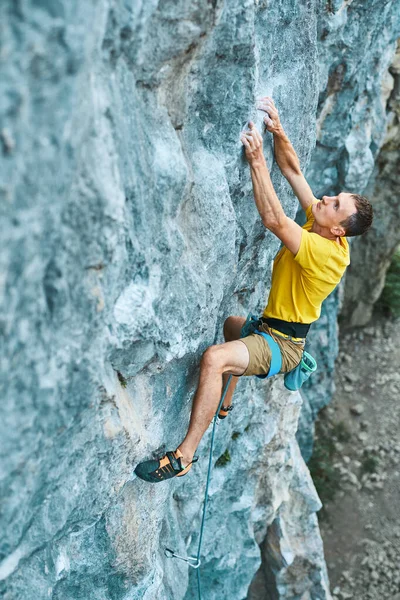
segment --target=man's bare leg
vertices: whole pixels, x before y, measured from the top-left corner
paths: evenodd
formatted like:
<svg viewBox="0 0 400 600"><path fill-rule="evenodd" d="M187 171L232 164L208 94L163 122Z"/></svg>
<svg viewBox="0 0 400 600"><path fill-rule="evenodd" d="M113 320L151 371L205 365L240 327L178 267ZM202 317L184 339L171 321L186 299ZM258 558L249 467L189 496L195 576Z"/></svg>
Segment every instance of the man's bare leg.
<svg viewBox="0 0 400 600"><path fill-rule="evenodd" d="M227 342L240 339L241 335L241 330L246 320L244 317L230 316L225 320L224 327L223 331L225 340ZM232 377L232 379L226 394L223 405L225 407L231 406L232 402L232 398L237 384L239 380L238 377ZM229 373L223 373L223 382L222 389L223 391L230 375Z"/></svg>
<svg viewBox="0 0 400 600"><path fill-rule="evenodd" d="M183 441L178 448L183 455L183 465L187 465L192 459L200 441L213 418L221 397L222 374L230 373L237 375L242 375L248 366L249 360L249 353L246 345L239 340L235 340L223 344L212 346L206 350L201 361L199 383L194 399L188 432Z"/></svg>

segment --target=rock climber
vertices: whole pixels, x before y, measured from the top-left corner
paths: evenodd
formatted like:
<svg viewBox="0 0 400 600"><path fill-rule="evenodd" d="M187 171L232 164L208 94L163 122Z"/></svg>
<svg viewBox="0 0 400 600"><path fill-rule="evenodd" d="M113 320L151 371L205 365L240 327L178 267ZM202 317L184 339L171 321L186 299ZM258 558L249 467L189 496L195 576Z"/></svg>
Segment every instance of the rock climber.
<svg viewBox="0 0 400 600"><path fill-rule="evenodd" d="M302 227L286 215L274 190L263 151L263 140L254 123L250 122L248 130L241 133L241 139L250 168L255 203L264 226L279 238L283 244L274 261L270 294L267 305L260 320L260 329L269 334L277 343L281 352L282 362L281 372L285 373L295 368L300 362L310 324L319 318L323 300L331 293L340 281L349 263L349 245L346 237L360 235L370 228L372 221L372 206L366 198L357 194L342 192L334 196L323 196L321 200L316 199L300 168L299 159L281 124L277 108L270 97L263 97L256 108L265 113L264 122L266 130L273 134L275 159L283 175L288 181L306 214L306 224ZM239 377L268 373L271 362L271 347L263 336L254 334L241 338L241 330L246 318L237 316L229 316L224 323L224 343L210 346L202 356L198 386L194 398L188 431L178 448L157 459L144 461L136 467L135 472L140 478L153 483L187 474L196 458L194 454L218 407L221 395L221 385L227 381L230 374L234 374L218 417L225 418L231 409L232 396Z"/></svg>

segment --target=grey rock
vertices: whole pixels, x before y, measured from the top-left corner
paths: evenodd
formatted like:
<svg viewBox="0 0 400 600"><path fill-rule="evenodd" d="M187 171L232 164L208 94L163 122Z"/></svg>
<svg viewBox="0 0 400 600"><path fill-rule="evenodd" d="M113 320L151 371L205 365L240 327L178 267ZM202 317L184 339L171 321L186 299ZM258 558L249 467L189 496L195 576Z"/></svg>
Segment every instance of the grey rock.
<svg viewBox="0 0 400 600"><path fill-rule="evenodd" d="M356 373L352 372L348 372L345 374L345 378L351 383L355 383L359 381L359 375Z"/></svg>
<svg viewBox="0 0 400 600"><path fill-rule="evenodd" d="M376 217L373 230L353 243L351 264L346 277L346 292L343 286L325 302L328 319L322 310L321 331L316 339L315 351L319 364L324 364L324 372L313 378L304 390L305 399L301 416L298 438L305 460L309 459L312 452L313 422L320 409L329 403L333 393L332 374L337 353L337 327L335 315L342 310L341 326L364 324L369 320L372 308L382 289L385 273L394 250L398 244L399 220L396 190L398 155L397 145L399 138L397 109L398 83L398 58L394 57L397 39L400 33L398 9L393 4L379 14L385 23L378 31L372 21L375 8L380 10L381 5L377 0L366 5L360 0L349 4L343 3L339 12L330 8L321 22L320 59L320 93L317 123L317 145L306 173L316 195L333 194L344 189L366 194L373 198ZM353 46L362 29L357 25L367 23L376 33L377 46L366 60L363 41ZM378 78L364 87L364 67L370 74L373 70ZM385 231L385 242L380 244L381 231ZM366 65L374 54L374 67ZM386 119L386 107L390 117ZM351 356L346 361L351 365Z"/></svg>
<svg viewBox="0 0 400 600"><path fill-rule="evenodd" d="M362 415L364 411L365 410L363 405L359 403L350 407L350 412L355 415L358 416Z"/></svg>
<svg viewBox="0 0 400 600"><path fill-rule="evenodd" d="M187 478L158 486L148 485L131 476L136 463L180 442L186 429L202 351L221 338L224 317L262 310L270 280L270 265L280 243L262 227L252 197L249 170L243 158L238 136L250 118L262 125L254 107L257 95L272 93L281 111L282 119L317 194L357 184L373 170L373 149L379 149L385 125L378 90L390 60L398 24L393 2L375 3L365 12L361 1L352 1L352 9L335 1L330 12L324 3L209 1L86 3L66 0L19 3L2 2L1 177L2 221L0 330L4 340L1 364L1 488L0 595L17 599L184 600L196 593L196 574L185 563L164 556L166 546L183 555L196 553L210 435L208 431L199 449L200 461ZM331 598L316 514L321 506L295 439L302 399L299 394L288 394L279 377L272 382L242 381L237 393L238 412L218 427L215 458L228 450L232 461L213 472L201 567L204 595L209 599L256 597L258 579L274 598ZM329 296L309 341L321 367L305 390L299 437L306 456L311 453L313 420L332 395L337 336L336 313L342 291ZM272 179L287 214L295 217L297 202L274 164ZM266 135L265 150L269 165L273 164L271 139ZM375 40L367 53L362 42L368 37ZM373 100L368 117L365 108L368 97ZM314 151L316 118L318 145Z"/></svg>
<svg viewBox="0 0 400 600"><path fill-rule="evenodd" d="M348 472L347 475L347 477L349 481L352 485L356 485L357 486L359 482L357 477L354 473L350 472Z"/></svg>
<svg viewBox="0 0 400 600"><path fill-rule="evenodd" d="M182 599L196 592L195 574L185 563L166 558L163 548L172 546L181 555L195 552L199 531L210 431L199 449L201 461L186 479L154 487L131 477L136 463L168 446L176 446L186 429L202 351L220 339L225 316L262 310L270 280L270 266L280 242L263 229L252 198L250 173L240 145L240 132L250 118L262 125L254 104L261 93L272 93L303 164L307 163L315 143L314 118L319 90L317 85L318 21L317 2L269 7L264 3L229 1L80 3L61 1L17 5L9 0L2 4L2 141L1 189L4 224L1 258L2 286L1 331L6 340L1 381L7 391L1 418L2 488L0 592L23 600L88 598ZM214 472L202 557L202 576L206 598L244 597L261 562L260 544L267 542L272 522L282 522L282 546L290 544L295 563L279 597L286 597L298 562L302 564L301 583L309 593L329 599L328 582L316 516L320 504L295 441L301 398L285 391L279 379L272 384L245 380L238 391L236 419L218 428L216 457L229 448L232 463ZM297 203L275 165L271 176L287 213L294 217ZM265 153L272 166L271 137L266 135ZM233 426L241 436L232 440Z"/></svg>
<svg viewBox="0 0 400 600"><path fill-rule="evenodd" d="M400 110L399 80L400 76L399 65L400 49L399 45L388 77L383 99L386 104L389 115L383 145L377 158L375 167L367 184L366 194L373 198L374 206L374 224L367 236L356 240L352 248L352 261L348 271L343 309L344 320L349 325L359 326L368 323L372 316L373 308L383 289L386 272L393 254L400 241L399 231L400 213L400 204L397 198L396 186L397 176L397 168L400 150L399 116ZM368 273L360 266L368 264Z"/></svg>

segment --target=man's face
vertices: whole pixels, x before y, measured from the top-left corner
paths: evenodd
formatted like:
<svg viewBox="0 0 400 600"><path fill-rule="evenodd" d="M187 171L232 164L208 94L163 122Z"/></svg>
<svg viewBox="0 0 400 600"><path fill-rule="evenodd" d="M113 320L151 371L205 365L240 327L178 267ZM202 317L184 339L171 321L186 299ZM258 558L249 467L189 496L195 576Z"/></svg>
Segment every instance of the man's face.
<svg viewBox="0 0 400 600"><path fill-rule="evenodd" d="M320 202L312 206L312 212L316 222L320 226L330 229L334 235L344 235L344 231L340 223L356 212L355 201L350 193L342 192L336 196L323 196Z"/></svg>

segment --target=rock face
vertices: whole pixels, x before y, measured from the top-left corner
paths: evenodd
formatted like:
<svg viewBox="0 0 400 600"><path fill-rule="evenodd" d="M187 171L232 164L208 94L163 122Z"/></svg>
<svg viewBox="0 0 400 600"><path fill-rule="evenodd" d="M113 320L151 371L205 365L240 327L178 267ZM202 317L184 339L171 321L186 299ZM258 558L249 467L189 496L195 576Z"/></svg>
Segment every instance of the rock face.
<svg viewBox="0 0 400 600"><path fill-rule="evenodd" d="M349 126L349 111L356 93L337 89L352 73L331 52L347 55L344 41L359 32L358 44L369 46L352 58L359 97L355 114L362 121L369 106L360 92L367 90L372 102L393 48L396 2L373 3L367 12L360 2L247 2L214 0L82 3L75 0L16 2L6 0L0 7L3 38L1 60L2 165L1 308L2 362L0 591L5 599L187 600L196 594L195 574L185 563L164 557L165 546L182 555L195 552L205 480L209 432L199 448L200 461L189 477L156 487L131 477L136 463L161 449L176 447L186 430L202 351L220 338L224 317L263 309L278 241L262 227L252 199L250 178L238 137L249 118L262 125L254 100L262 94L272 94L304 167L308 165L315 142L316 106L319 142L310 172L318 193L337 184L334 164L349 165L348 185L373 162L365 140ZM249 592L252 598L330 599L316 514L320 504L295 441L301 397L287 392L278 377L272 382L240 381L234 413L218 427L215 457L231 457L214 470L201 567L204 597L245 599L254 575L262 565ZM288 215L294 216L297 203L274 165L273 182ZM329 116L330 101L342 92L346 102ZM382 122L367 141L378 145L384 126ZM265 140L267 161L272 164L271 141ZM318 172L321 164L329 166L320 181ZM356 59L366 56L361 71ZM365 141L360 150L357 135Z"/></svg>
<svg viewBox="0 0 400 600"><path fill-rule="evenodd" d="M398 186L398 168L400 152L400 45L387 77L384 98L390 93L387 103L388 123L384 143L367 187L367 192L374 202L374 224L368 236L357 241L354 245L352 256L352 264L348 271L346 282L344 303L342 312L343 320L347 326L359 326L367 324L371 318L374 305L381 293L384 285L386 272L394 252L400 241L400 196Z"/></svg>
<svg viewBox="0 0 400 600"><path fill-rule="evenodd" d="M369 320L374 302L379 297L393 250L400 241L398 230L400 204L397 187L397 173L399 136L398 125L398 58L393 59L396 38L400 35L400 6L398 1L382 5L380 1L364 2L355 0L348 2L328 2L318 21L319 51L319 97L317 115L317 141L306 174L316 196L333 195L343 191L365 194L373 201L375 214L374 228L364 237L354 239L351 250L351 262L346 279L346 294L343 286L328 298L322 311L321 319L313 326L310 338L310 349L321 368L304 388L304 402L297 436L305 459L311 457L314 428L313 424L319 410L331 400L334 390L333 375L338 348L337 341L338 329L336 316L343 305L343 325L361 325Z"/></svg>

